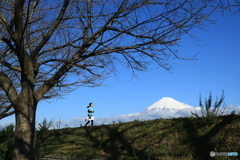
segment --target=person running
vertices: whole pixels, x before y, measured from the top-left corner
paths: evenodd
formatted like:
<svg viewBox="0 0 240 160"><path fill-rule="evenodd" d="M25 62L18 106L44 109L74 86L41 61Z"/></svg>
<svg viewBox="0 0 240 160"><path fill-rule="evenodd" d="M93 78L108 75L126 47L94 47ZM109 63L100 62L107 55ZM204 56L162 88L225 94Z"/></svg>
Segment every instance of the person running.
<svg viewBox="0 0 240 160"><path fill-rule="evenodd" d="M89 106L87 107L88 109L88 116L85 121L86 121L88 122L84 125L87 126L91 121L91 126L93 126L93 122L95 117L93 116L94 110L93 108L94 104L93 103L89 103Z"/></svg>

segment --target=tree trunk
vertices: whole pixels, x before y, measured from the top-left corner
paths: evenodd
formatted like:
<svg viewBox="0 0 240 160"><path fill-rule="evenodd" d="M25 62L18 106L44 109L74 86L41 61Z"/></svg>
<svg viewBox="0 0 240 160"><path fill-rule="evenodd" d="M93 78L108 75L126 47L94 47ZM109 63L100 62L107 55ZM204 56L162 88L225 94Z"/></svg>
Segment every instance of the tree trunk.
<svg viewBox="0 0 240 160"><path fill-rule="evenodd" d="M36 111L38 102L35 97L34 94L34 88L35 84L33 62L30 58L30 57L25 54L22 59L21 68L22 68L21 77L21 85L22 89L20 94L19 95L19 99L18 103L15 107L15 119L16 123L15 132L15 141L13 155L13 160L35 160L34 151L35 153L35 127Z"/></svg>
<svg viewBox="0 0 240 160"><path fill-rule="evenodd" d="M36 108L37 104L38 103L34 102L34 99L31 94L27 93L25 94L20 98L19 104L17 107L15 115L16 120L15 137L15 141L13 155L13 160L35 160L34 152L35 144L35 124Z"/></svg>

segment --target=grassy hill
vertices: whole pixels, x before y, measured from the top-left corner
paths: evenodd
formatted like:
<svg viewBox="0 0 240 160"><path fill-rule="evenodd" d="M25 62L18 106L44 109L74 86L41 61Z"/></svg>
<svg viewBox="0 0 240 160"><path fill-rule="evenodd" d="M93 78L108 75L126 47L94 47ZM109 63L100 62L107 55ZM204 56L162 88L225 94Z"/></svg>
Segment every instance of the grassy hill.
<svg viewBox="0 0 240 160"><path fill-rule="evenodd" d="M128 123L123 123L89 127L73 128L69 128L57 130L42 131L38 132L37 145L39 156L49 156L62 157L72 159L97 159L120 160L180 160L189 160L228 159L235 160L240 158L240 157L210 157L210 151L221 152L238 152L240 155L240 115L236 116L228 116L218 117L213 120L200 119L194 118L163 119L147 121L135 121Z"/></svg>

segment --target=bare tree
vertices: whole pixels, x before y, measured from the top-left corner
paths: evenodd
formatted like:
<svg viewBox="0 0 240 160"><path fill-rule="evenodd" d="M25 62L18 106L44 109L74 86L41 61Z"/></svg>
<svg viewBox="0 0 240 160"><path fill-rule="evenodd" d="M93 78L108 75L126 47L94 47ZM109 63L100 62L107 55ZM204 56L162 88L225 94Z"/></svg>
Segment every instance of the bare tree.
<svg viewBox="0 0 240 160"><path fill-rule="evenodd" d="M189 34L189 31L197 27L202 28L210 22L210 15L222 4L221 1L205 0L164 0L160 1L156 0L56 0L52 1L38 0L2 0L0 10L0 86L2 90L6 106L2 107L4 116L15 113L16 125L16 129L14 151L14 159L22 160L29 159L34 160L35 119L38 102L46 98L53 98L71 90L78 86L99 86L103 80L116 71L118 65L123 65L133 70L145 71L152 62L156 63L161 67L167 69L171 69L171 59L188 59L185 55L177 52L177 46L182 35Z"/></svg>

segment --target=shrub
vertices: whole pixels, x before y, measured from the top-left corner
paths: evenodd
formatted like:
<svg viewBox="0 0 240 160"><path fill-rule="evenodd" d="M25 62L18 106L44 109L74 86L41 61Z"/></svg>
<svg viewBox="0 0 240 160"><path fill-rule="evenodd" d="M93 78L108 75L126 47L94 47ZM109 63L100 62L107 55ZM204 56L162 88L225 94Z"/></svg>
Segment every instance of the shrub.
<svg viewBox="0 0 240 160"><path fill-rule="evenodd" d="M191 112L192 115L199 118L203 118L203 121L207 123L211 123L215 121L215 117L223 115L224 112L226 108L226 105L224 103L225 96L224 95L224 91L222 91L222 94L219 100L218 101L218 97L216 97L216 101L213 105L212 102L212 96L211 91L208 99L205 98L205 100L204 104L202 103L201 94L200 95L199 101L199 105L201 108L201 112L199 113L195 112Z"/></svg>
<svg viewBox="0 0 240 160"><path fill-rule="evenodd" d="M13 148L14 142L14 124L10 124L5 127L0 129L0 140L1 138L0 147L0 160L7 160L12 159Z"/></svg>

